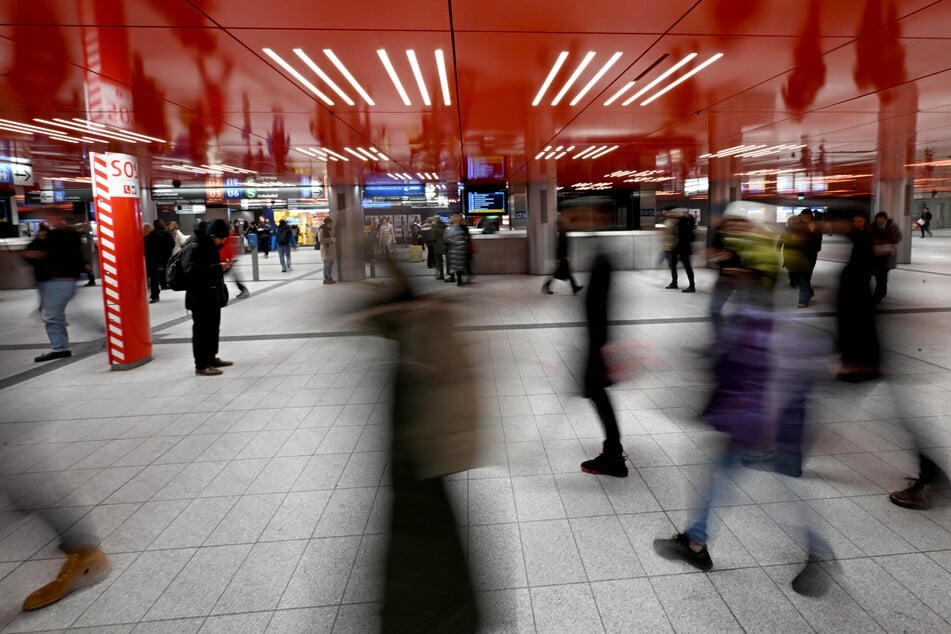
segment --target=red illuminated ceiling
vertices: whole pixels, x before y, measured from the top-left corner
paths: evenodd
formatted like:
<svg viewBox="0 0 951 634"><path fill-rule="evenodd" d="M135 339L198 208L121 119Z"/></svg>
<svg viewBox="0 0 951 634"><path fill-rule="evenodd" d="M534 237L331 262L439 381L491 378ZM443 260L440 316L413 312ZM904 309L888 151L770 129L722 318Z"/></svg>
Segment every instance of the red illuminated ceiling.
<svg viewBox="0 0 951 634"><path fill-rule="evenodd" d="M798 166L804 153L827 173L872 173L877 151L907 156L910 161L951 156L951 3L922 0L668 0L664 2L459 0L313 2L309 0L70 0L31 0L0 5L0 120L46 127L44 121L87 119L116 124L168 142L137 143L132 150L152 157L154 178L170 178L164 164L229 165L280 178L330 169L331 180L354 182L387 172L436 174L443 180L463 179L466 157L504 156L510 182L532 180L537 155L554 157L560 184L603 181L609 172L674 168L689 176L707 176L710 154L746 145L746 158L730 160L726 173ZM78 175L83 145L15 131L16 125L0 123L0 134L50 176ZM110 139L111 148L129 151L131 146Z"/></svg>

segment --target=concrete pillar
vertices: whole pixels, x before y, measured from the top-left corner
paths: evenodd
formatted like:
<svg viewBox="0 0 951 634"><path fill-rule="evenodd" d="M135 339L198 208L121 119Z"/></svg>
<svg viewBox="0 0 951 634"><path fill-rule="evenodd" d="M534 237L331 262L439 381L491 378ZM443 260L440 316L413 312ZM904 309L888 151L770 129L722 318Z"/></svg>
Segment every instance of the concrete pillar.
<svg viewBox="0 0 951 634"><path fill-rule="evenodd" d="M365 255L365 241L363 228L364 222L362 204L362 188L357 184L332 184L329 188L330 214L333 219L337 250L337 257L335 268L338 281L347 282L363 280L366 276Z"/></svg>
<svg viewBox="0 0 951 634"><path fill-rule="evenodd" d="M527 227L528 249L528 274L539 275L549 275L554 267L555 244L557 229L557 186L555 180L555 162L539 160L530 162L529 173L530 181L527 186Z"/></svg>
<svg viewBox="0 0 951 634"><path fill-rule="evenodd" d="M905 167L915 162L915 151L917 118L916 114L918 97L915 85L910 83L880 93L878 152L875 177L875 206L872 210L872 214L885 210L902 231L903 240L897 245L897 263L902 264L911 263L913 195L913 168Z"/></svg>

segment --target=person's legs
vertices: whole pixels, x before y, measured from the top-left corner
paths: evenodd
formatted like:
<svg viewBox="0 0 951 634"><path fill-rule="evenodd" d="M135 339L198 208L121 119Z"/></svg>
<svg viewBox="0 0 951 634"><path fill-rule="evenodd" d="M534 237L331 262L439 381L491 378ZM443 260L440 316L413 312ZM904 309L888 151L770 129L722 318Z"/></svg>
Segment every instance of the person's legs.
<svg viewBox="0 0 951 634"><path fill-rule="evenodd" d="M680 252L678 255L684 267L689 283L688 289L694 289L695 287L694 271L691 265L691 254L688 252Z"/></svg>
<svg viewBox="0 0 951 634"><path fill-rule="evenodd" d="M684 532L691 541L702 546L706 545L708 538L708 525L709 515L719 490L721 479L727 477L735 465L737 458L736 449L731 445L726 447L713 466L713 471L703 494L703 505L697 512L689 526Z"/></svg>
<svg viewBox="0 0 951 634"><path fill-rule="evenodd" d="M444 279L445 275L444 273L445 265L445 258L444 254L440 254L436 253L434 257L435 257L435 267L437 272L436 279Z"/></svg>
<svg viewBox="0 0 951 634"><path fill-rule="evenodd" d="M723 313L723 308L735 289L732 282L721 270L712 290L711 299L708 310L714 330L715 338L720 333L724 322Z"/></svg>
<svg viewBox="0 0 951 634"><path fill-rule="evenodd" d="M66 325L65 310L68 303L75 293L77 283L73 280L49 280L40 283L43 318L51 347L54 352L68 351L70 347Z"/></svg>
<svg viewBox="0 0 951 634"><path fill-rule="evenodd" d="M210 367L217 354L218 342L218 334L220 323L220 310L210 305L197 307L192 310L193 328L192 346L196 369L202 369Z"/></svg>
<svg viewBox="0 0 951 634"><path fill-rule="evenodd" d="M289 258L289 247L285 245L278 245L278 250L279 260L282 270L282 272L286 272L288 264L287 261Z"/></svg>
<svg viewBox="0 0 951 634"><path fill-rule="evenodd" d="M874 275L875 280L874 301L879 302L887 295L887 283L888 269L884 266L877 270Z"/></svg>
<svg viewBox="0 0 951 634"><path fill-rule="evenodd" d="M150 291L150 300L155 301L159 301L161 283L160 272L156 269L153 268L148 270L148 275Z"/></svg>
<svg viewBox="0 0 951 634"><path fill-rule="evenodd" d="M811 278L812 272L811 270L805 271L799 274L799 305L808 305L813 294L811 283Z"/></svg>
<svg viewBox="0 0 951 634"><path fill-rule="evenodd" d="M667 288L677 288L678 283L677 262L677 255L675 251L665 251L666 257L671 276L671 281Z"/></svg>

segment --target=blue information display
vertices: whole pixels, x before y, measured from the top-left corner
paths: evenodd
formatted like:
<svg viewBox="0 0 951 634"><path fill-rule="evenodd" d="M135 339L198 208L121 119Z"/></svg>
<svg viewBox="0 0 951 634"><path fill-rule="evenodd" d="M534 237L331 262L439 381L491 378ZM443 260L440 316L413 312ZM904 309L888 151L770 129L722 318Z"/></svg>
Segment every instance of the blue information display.
<svg viewBox="0 0 951 634"><path fill-rule="evenodd" d="M504 213L506 209L505 200L506 194L504 190L495 190L493 191L471 191L467 192L467 211L471 214L498 213Z"/></svg>

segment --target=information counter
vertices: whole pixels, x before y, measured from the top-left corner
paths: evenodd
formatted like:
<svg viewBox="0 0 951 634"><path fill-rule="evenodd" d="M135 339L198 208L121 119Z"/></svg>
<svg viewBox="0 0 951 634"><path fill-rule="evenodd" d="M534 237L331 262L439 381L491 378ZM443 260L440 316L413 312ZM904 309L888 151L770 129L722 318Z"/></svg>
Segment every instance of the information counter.
<svg viewBox="0 0 951 634"><path fill-rule="evenodd" d="M611 255L616 270L636 270L666 268L667 264L661 257L664 231L659 230L636 231L584 232L569 232L569 260L572 271L587 271L598 248ZM514 230L484 235L472 233L474 250L473 271L475 275L504 274L528 274L528 242L526 230ZM706 228L697 228L692 264L696 267L705 267ZM549 256L553 271L555 262L554 250Z"/></svg>

